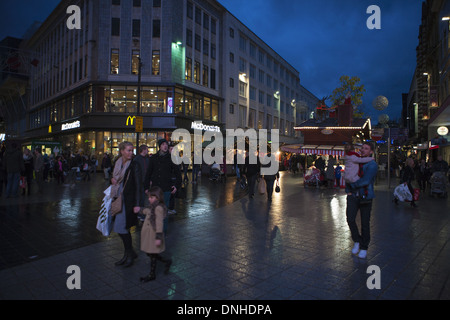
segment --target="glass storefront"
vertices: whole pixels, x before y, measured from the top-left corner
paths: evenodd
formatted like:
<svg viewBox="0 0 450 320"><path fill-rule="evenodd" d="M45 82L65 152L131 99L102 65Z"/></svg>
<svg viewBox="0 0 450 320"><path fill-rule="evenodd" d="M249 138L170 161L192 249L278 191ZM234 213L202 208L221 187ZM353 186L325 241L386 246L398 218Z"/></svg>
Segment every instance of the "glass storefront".
<svg viewBox="0 0 450 320"><path fill-rule="evenodd" d="M87 131L87 132L65 135L60 137L62 148L65 152L77 152L92 156L93 154L97 157L102 156L105 152L114 156L119 155L119 145L121 142L128 141L136 145L136 133L128 132L95 131ZM158 152L157 141L164 138L170 139L171 133L165 132L151 132L147 133L139 133L139 145L147 145L149 148L149 153L152 154Z"/></svg>
<svg viewBox="0 0 450 320"><path fill-rule="evenodd" d="M138 87L130 85L109 85L105 86L88 86L67 96L62 97L51 102L43 106L33 109L29 114L29 129L36 129L56 123L73 119L89 113L117 113L136 114L138 101ZM162 113L184 115L200 120L220 122L219 101L213 98L181 88L149 86L141 86L141 94L140 113L144 114L155 113Z"/></svg>

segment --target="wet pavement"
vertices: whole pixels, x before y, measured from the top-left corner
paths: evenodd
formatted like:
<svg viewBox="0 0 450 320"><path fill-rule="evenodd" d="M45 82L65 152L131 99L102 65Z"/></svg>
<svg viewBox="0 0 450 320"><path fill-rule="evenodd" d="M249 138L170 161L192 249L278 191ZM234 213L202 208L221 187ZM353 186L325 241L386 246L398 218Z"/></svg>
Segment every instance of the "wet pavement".
<svg viewBox="0 0 450 320"><path fill-rule="evenodd" d="M49 182L45 195L34 194L29 197L10 199L1 198L0 211L0 299L115 299L214 300L389 299L450 299L450 200L422 197L416 209L401 202L397 207L392 201L392 193L381 180L377 186L371 221L372 239L367 259L363 260L351 255L352 243L345 216L346 198L344 190L303 188L301 176L283 172L281 180L281 193L275 194L270 205L262 194L250 200L231 177L223 184L210 182L205 176L198 185L187 185L187 199L176 201L177 214L170 219L166 255L174 259L170 275L164 276L161 265L157 270L157 280L142 285L138 278L149 273L149 259L142 253L131 268L114 267L114 262L122 257L122 243L116 235L105 239L95 228L102 192L107 185L99 173L95 181L78 183L75 187L61 187ZM78 265L81 271L81 290L68 290L66 283L69 275L66 271L69 265ZM380 271L380 289L369 289L367 285L370 275L368 266L377 266ZM139 229L133 234L134 248L139 249Z"/></svg>

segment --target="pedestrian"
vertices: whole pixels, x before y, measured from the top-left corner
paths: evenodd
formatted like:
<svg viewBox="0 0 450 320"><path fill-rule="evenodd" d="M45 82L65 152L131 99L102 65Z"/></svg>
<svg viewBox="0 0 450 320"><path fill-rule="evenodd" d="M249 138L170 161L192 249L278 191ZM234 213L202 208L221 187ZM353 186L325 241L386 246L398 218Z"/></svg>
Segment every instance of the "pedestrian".
<svg viewBox="0 0 450 320"><path fill-rule="evenodd" d="M6 197L17 197L19 185L20 175L25 169L24 165L23 156L16 143L12 142L10 146L6 150L3 157L3 167L6 172L7 177L6 192Z"/></svg>
<svg viewBox="0 0 450 320"><path fill-rule="evenodd" d="M171 193L170 196L169 203L167 207L168 209L168 213L169 215L174 214L176 214L175 205L175 199L177 195L182 190L180 189L179 188L175 194ZM173 148L176 146L172 143L170 143L169 148L169 154L172 154ZM173 174L171 178L172 180L172 184L175 184L176 182L176 176L174 175ZM182 151L180 154L181 158L182 156ZM183 166L183 164L180 165Z"/></svg>
<svg viewBox="0 0 450 320"><path fill-rule="evenodd" d="M123 243L124 249L124 254L121 260L115 263L116 266L122 265L129 268L137 257L132 245L132 238L130 230L132 227L137 225L137 215L140 211L140 208L144 206L144 200L142 196L141 169L137 162L133 161L133 153L134 147L132 143L128 142L122 142L119 146L119 152L120 156L116 161L113 174L111 181L112 185L111 194L116 195L122 194L122 211L116 215L113 228L114 232L118 233Z"/></svg>
<svg viewBox="0 0 450 320"><path fill-rule="evenodd" d="M194 153L192 153L192 155L191 160L193 165L192 172L192 184L196 184L198 180L198 176L200 171L200 164L196 164L194 160Z"/></svg>
<svg viewBox="0 0 450 320"><path fill-rule="evenodd" d="M245 159L245 164L243 169L242 174L246 179L248 183L248 190L249 198L251 199L254 197L255 189L256 182L260 175L260 163L259 158L257 154L257 152L255 152L255 157L256 159L255 163L251 163L250 157L248 155Z"/></svg>
<svg viewBox="0 0 450 320"><path fill-rule="evenodd" d="M328 161L326 171L327 186L328 188L332 188L334 187L335 175L335 167L334 169L335 161L332 155Z"/></svg>
<svg viewBox="0 0 450 320"><path fill-rule="evenodd" d="M82 159L82 180L85 181L90 181L90 162L88 156L83 156Z"/></svg>
<svg viewBox="0 0 450 320"><path fill-rule="evenodd" d="M344 177L346 184L355 182L359 180L360 164L367 164L375 159L372 157L363 157L356 152L353 144L349 143L344 146L345 154L345 173Z"/></svg>
<svg viewBox="0 0 450 320"><path fill-rule="evenodd" d="M314 164L316 168L320 170L322 176L326 175L325 174L325 162L321 156L319 156L316 160Z"/></svg>
<svg viewBox="0 0 450 320"><path fill-rule="evenodd" d="M414 189L412 185L412 183L415 179L415 174L414 170L415 164L413 159L412 158L408 158L407 160L406 158L405 166L401 180L401 184L406 183L410 192L412 196L411 206L415 208L418 206L415 202L414 197ZM399 199L395 198L394 199L395 204L398 204Z"/></svg>
<svg viewBox="0 0 450 320"><path fill-rule="evenodd" d="M41 151L41 148L37 147L34 151L34 167L35 177L38 187L38 191L41 195L43 193L44 171L45 168L44 161Z"/></svg>
<svg viewBox="0 0 450 320"><path fill-rule="evenodd" d="M50 160L47 154L44 152L43 156L42 154L44 164L43 173L43 180L44 182L48 182L48 178L50 167Z"/></svg>
<svg viewBox="0 0 450 320"><path fill-rule="evenodd" d="M266 182L267 199L270 204L272 201L272 197L274 188L274 184L275 180L276 180L278 184L280 176L279 174L278 167L277 170L276 174L270 175L264 175L264 179ZM271 166L270 161L269 163L261 165L262 168L270 168ZM267 157L271 157L271 153L269 152L267 155Z"/></svg>
<svg viewBox="0 0 450 320"><path fill-rule="evenodd" d="M354 242L352 253L363 259L367 258L367 252L370 242L370 219L372 206L372 202L375 197L374 190L374 185L378 169L377 163L373 160L365 164L361 164L361 175L360 179L352 183L346 184L347 202L347 207L346 212L347 220L351 233L352 239ZM367 142L361 146L361 158L368 158L372 157L374 150L373 143ZM356 220L357 212L360 211L361 225L361 232L360 234Z"/></svg>
<svg viewBox="0 0 450 320"><path fill-rule="evenodd" d="M54 171L58 186L60 184L64 184L64 173L63 162L62 157L58 155L55 160Z"/></svg>
<svg viewBox="0 0 450 320"><path fill-rule="evenodd" d="M104 176L105 180L109 180L112 166L112 163L110 155L107 153L105 153L103 158L102 161L102 169L104 173Z"/></svg>
<svg viewBox="0 0 450 320"><path fill-rule="evenodd" d="M444 174L444 176L447 172L449 168L449 167L448 163L444 160L442 155L439 155L435 161L433 162L432 167L431 169L432 173L439 172L443 172Z"/></svg>
<svg viewBox="0 0 450 320"><path fill-rule="evenodd" d="M340 181L342 177L342 167L341 167L339 162L337 162L335 170L336 187L339 189L340 187Z"/></svg>
<svg viewBox="0 0 450 320"><path fill-rule="evenodd" d="M426 190L426 183L428 174L427 170L428 171L427 165L425 159L422 159L418 167L416 172L417 180L419 184L419 187L422 192L425 192Z"/></svg>
<svg viewBox="0 0 450 320"><path fill-rule="evenodd" d="M33 157L30 150L26 147L24 150L23 157L24 165L25 171L24 169L23 175L26 179L26 184L27 182L26 188L22 188L22 195L26 195L25 194L27 190L28 195L31 195L31 188L33 177Z"/></svg>
<svg viewBox="0 0 450 320"><path fill-rule="evenodd" d="M161 255L165 250L165 237L163 229L164 227L164 220L167 215L167 208L164 202L164 193L160 187L152 187L148 193L149 206L142 210L145 217L141 232L141 251L145 252L150 258L150 271L149 275L140 278L141 282L145 283L156 279L156 265L157 259L165 264L164 274L168 274L172 263L171 259L164 259Z"/></svg>
<svg viewBox="0 0 450 320"><path fill-rule="evenodd" d="M150 187L157 186L161 188L164 194L164 202L167 208L169 205L171 194L176 195L177 190L181 188L182 182L181 174L179 166L174 164L171 158L171 154L169 152L169 142L165 139L161 139L158 141L159 151L150 158L149 166L145 177L144 188L146 191L150 189ZM164 227L164 231L167 235L168 220L166 216Z"/></svg>

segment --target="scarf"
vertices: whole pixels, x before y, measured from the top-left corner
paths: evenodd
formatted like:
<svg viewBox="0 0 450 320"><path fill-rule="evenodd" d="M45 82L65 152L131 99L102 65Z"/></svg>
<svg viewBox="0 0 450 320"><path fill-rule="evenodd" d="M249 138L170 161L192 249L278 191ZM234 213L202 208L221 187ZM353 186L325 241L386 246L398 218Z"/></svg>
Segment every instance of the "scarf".
<svg viewBox="0 0 450 320"><path fill-rule="evenodd" d="M114 168L113 174L113 178L117 181L117 184L112 186L112 190L111 194L116 195L118 194L120 187L121 184L125 178L125 174L131 162L131 160L126 162L127 163L123 163L123 157L119 157L116 161Z"/></svg>

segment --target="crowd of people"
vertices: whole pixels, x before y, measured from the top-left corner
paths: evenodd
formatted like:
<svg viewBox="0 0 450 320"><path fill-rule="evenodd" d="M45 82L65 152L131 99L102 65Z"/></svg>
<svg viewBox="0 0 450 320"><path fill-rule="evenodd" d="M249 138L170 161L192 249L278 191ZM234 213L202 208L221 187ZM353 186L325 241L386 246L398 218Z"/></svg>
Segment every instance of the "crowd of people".
<svg viewBox="0 0 450 320"><path fill-rule="evenodd" d="M32 194L35 187L37 193L42 194L45 188L45 183L53 180L60 185L64 184L73 186L77 180L90 181L91 175L97 171L98 162L95 156L84 155L81 149L78 153L65 152L56 155L43 153L41 148L37 147L32 151L26 147L22 152L20 147L17 143L13 142L7 146L3 144L0 149L0 197L5 189L6 198L16 197L20 196L19 188L23 196ZM34 187L33 180L36 182Z"/></svg>

